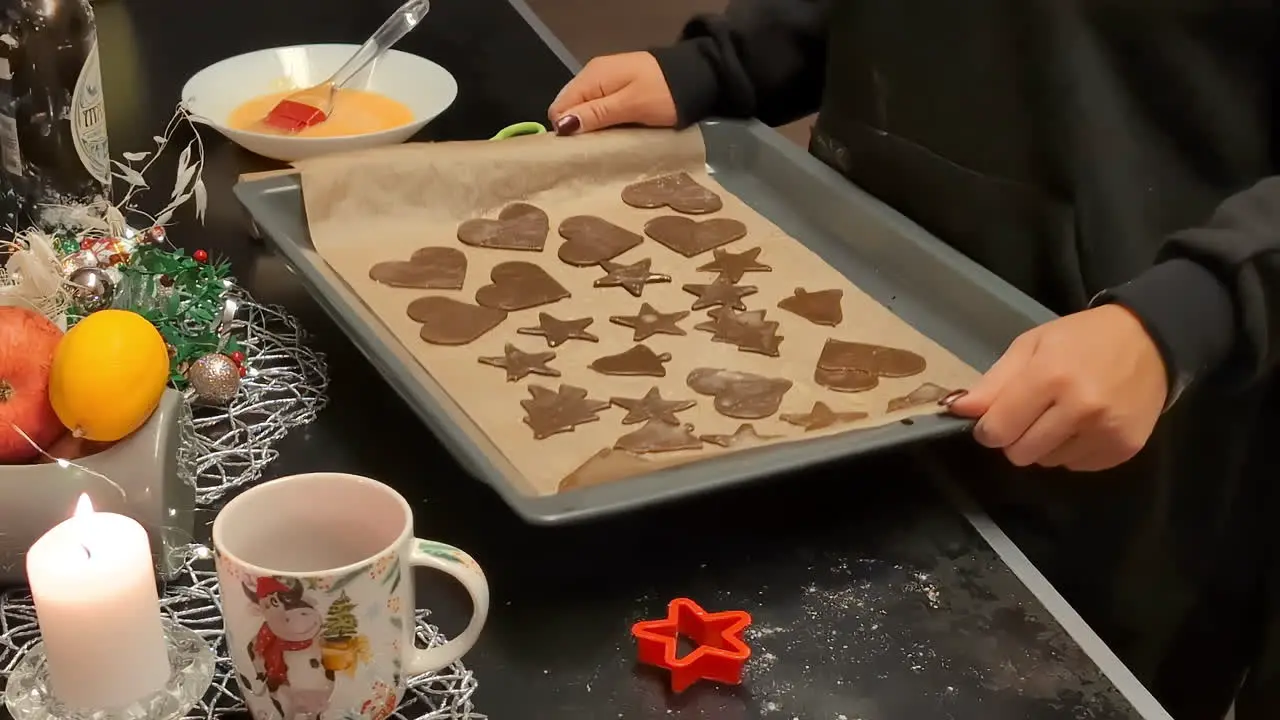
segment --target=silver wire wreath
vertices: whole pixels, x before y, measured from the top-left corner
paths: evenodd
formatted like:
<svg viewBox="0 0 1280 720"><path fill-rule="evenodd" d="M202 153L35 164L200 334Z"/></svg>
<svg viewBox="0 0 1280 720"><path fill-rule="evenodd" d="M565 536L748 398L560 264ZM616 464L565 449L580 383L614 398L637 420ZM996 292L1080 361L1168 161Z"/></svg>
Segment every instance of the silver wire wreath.
<svg viewBox="0 0 1280 720"><path fill-rule="evenodd" d="M187 714L188 720L211 720L231 714L247 712L238 692L234 670L225 645L219 588L208 547L194 544L184 552L185 560L180 574L166 586L161 603L162 611L174 621L196 632L214 649L217 659L212 685L201 702ZM486 716L474 712L471 700L478 682L460 661L441 671L409 678L407 691L401 704L390 717L396 720L485 720ZM28 592L22 587L0 592L0 679L7 677L27 650L40 639L35 612ZM418 610L416 618L416 641L420 647L433 647L443 644L447 638L427 620L430 611Z"/></svg>
<svg viewBox="0 0 1280 720"><path fill-rule="evenodd" d="M327 401L327 367L323 356L305 346L305 333L295 318L280 307L261 305L237 286L229 285L219 332L235 337L241 343L247 369L238 393L227 406L202 405L192 400L192 417L195 433L183 438L193 444L188 450L194 459L197 506L210 507L232 491L259 480L265 467L279 455L274 445L293 428L312 422Z"/></svg>

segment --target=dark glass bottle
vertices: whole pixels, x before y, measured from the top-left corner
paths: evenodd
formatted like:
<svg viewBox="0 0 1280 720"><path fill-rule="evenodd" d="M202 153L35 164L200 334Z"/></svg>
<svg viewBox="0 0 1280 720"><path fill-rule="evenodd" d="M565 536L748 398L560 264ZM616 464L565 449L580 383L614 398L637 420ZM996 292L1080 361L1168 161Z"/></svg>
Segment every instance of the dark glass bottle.
<svg viewBox="0 0 1280 720"><path fill-rule="evenodd" d="M7 183L5 205L13 204L17 229L31 223L48 228L58 225L63 217L58 208L110 198L111 170L96 31L92 7L87 0L0 0L4 9L0 16L0 162Z"/></svg>

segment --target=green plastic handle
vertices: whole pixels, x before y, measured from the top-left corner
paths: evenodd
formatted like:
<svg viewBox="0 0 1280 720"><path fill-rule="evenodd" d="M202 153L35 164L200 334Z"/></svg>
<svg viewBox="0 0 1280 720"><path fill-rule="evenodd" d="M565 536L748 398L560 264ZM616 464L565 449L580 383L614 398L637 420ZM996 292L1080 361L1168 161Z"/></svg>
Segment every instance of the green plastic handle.
<svg viewBox="0 0 1280 720"><path fill-rule="evenodd" d="M501 140L524 135L531 135L544 134L548 131L540 122L525 122L517 123L504 128L492 137L491 140Z"/></svg>

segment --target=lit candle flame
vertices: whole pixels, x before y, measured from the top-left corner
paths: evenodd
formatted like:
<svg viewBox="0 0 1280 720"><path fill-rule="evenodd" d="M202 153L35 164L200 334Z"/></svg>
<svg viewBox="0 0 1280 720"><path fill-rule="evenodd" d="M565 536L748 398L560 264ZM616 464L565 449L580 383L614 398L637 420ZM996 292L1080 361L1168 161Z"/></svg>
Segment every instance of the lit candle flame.
<svg viewBox="0 0 1280 720"><path fill-rule="evenodd" d="M88 515L94 513L95 509L87 493L83 493L78 499L74 513L75 518Z"/></svg>

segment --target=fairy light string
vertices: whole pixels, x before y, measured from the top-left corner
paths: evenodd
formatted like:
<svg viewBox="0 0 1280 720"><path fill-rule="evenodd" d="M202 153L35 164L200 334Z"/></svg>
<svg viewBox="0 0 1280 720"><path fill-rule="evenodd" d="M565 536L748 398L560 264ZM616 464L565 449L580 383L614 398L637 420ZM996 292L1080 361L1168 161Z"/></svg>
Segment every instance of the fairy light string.
<svg viewBox="0 0 1280 720"><path fill-rule="evenodd" d="M33 440L29 435L18 426L10 421L9 426L35 450L43 457L62 469L72 469L89 475L105 482L121 495L121 499L128 500L128 495L124 488L105 474L68 459L55 456L50 453Z"/></svg>

